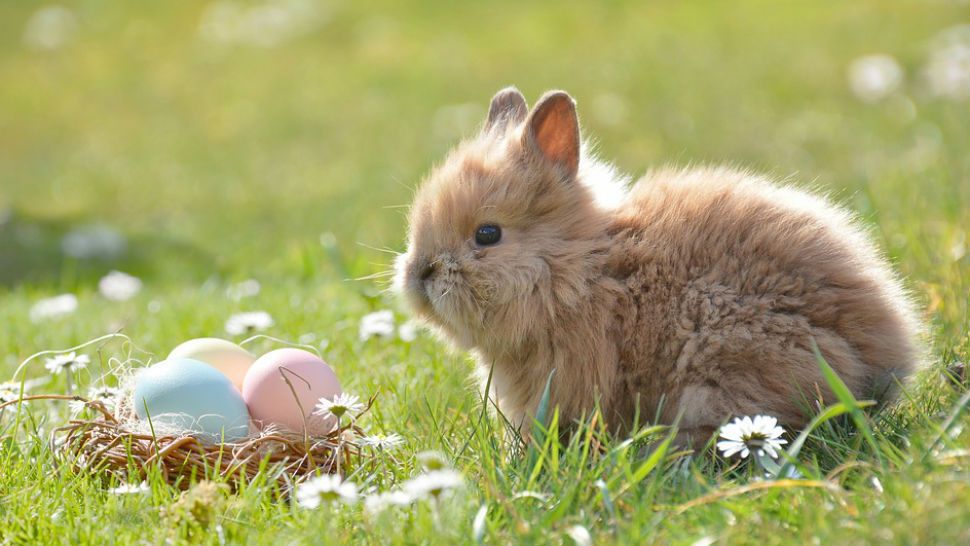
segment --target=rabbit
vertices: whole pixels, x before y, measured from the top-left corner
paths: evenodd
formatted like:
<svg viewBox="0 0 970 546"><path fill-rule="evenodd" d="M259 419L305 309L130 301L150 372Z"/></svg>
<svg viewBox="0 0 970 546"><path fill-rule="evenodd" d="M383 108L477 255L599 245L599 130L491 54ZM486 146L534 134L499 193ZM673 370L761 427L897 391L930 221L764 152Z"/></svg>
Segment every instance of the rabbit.
<svg viewBox="0 0 970 546"><path fill-rule="evenodd" d="M679 427L678 442L704 442L731 416L765 414L792 428L805 425L818 404L834 401L815 355L815 346L856 397L891 401L898 386L918 367L920 326L910 297L855 217L819 196L728 166L653 169L631 186L613 167L596 159L582 142L575 101L564 91L548 91L530 111L522 94L511 86L494 95L481 133L459 144L417 189L408 216L407 250L395 260L395 287L413 313L457 347L475 354L477 377L504 416L527 435L547 383L561 423L572 424L598 409L610 430L619 434L650 420Z"/></svg>

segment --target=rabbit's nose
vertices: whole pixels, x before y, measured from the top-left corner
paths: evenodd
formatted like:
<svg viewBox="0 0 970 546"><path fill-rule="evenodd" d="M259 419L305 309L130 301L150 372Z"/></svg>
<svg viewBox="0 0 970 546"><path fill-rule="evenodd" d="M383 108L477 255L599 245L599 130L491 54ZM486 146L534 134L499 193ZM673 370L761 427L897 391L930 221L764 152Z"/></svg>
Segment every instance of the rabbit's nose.
<svg viewBox="0 0 970 546"><path fill-rule="evenodd" d="M424 281L429 279L433 275L435 271L435 267L433 263L427 262L420 266L419 272L419 276L420 280Z"/></svg>

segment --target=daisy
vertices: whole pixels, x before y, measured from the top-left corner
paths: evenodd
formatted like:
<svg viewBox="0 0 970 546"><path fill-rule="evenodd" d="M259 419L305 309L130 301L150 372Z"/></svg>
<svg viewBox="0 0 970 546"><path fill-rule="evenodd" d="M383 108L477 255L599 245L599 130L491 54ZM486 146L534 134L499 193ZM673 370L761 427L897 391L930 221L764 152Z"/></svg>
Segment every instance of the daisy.
<svg viewBox="0 0 970 546"><path fill-rule="evenodd" d="M876 54L860 57L853 61L849 67L848 74L849 85L853 93L861 100L871 102L882 99L896 91L903 82L903 71L900 65L893 57L883 54Z"/></svg>
<svg viewBox="0 0 970 546"><path fill-rule="evenodd" d="M16 401L20 399L21 388L21 384L16 382L4 382L0 384L0 404ZM26 394L27 389L25 384L24 390ZM25 404L28 402L22 402Z"/></svg>
<svg viewBox="0 0 970 546"><path fill-rule="evenodd" d="M66 372L83 369L91 362L87 355L78 355L74 352L71 352L46 359L45 368L53 375L57 375L63 371Z"/></svg>
<svg viewBox="0 0 970 546"><path fill-rule="evenodd" d="M361 318L359 328L359 340L365 341L373 337L391 338L395 332L395 326L393 312L390 310L382 310L368 314Z"/></svg>
<svg viewBox="0 0 970 546"><path fill-rule="evenodd" d="M579 525L575 525L567 529L566 533L573 541L578 546L592 546L592 538L590 533L586 527Z"/></svg>
<svg viewBox="0 0 970 546"><path fill-rule="evenodd" d="M248 279L232 285L228 287L226 291L227 297L235 301L239 301L245 298L253 297L259 294L261 290L261 285L256 279Z"/></svg>
<svg viewBox="0 0 970 546"><path fill-rule="evenodd" d="M449 463L446 457L438 451L425 451L417 454L416 457L421 466L426 470L430 471L441 470L448 468Z"/></svg>
<svg viewBox="0 0 970 546"><path fill-rule="evenodd" d="M135 494L142 493L146 493L150 491L150 486L143 480L140 484L135 484L123 483L116 487L109 489L109 493L117 495Z"/></svg>
<svg viewBox="0 0 970 546"><path fill-rule="evenodd" d="M398 337L403 341L408 343L412 342L417 338L418 328L416 323L410 321L404 323L398 327Z"/></svg>
<svg viewBox="0 0 970 546"><path fill-rule="evenodd" d="M267 313L262 311L237 313L229 317L225 325L225 331L231 335L240 335L268 329L274 325L273 318Z"/></svg>
<svg viewBox="0 0 970 546"><path fill-rule="evenodd" d="M398 490L386 492L367 496L364 501L364 506L366 511L371 514L377 514L392 506L406 506L412 503L412 499L405 492Z"/></svg>
<svg viewBox="0 0 970 546"><path fill-rule="evenodd" d="M296 496L298 504L302 507L312 509L319 507L324 502L328 503L338 501L348 504L354 504L358 498L358 488L353 482L345 481L338 475L323 475L308 480L297 486Z"/></svg>
<svg viewBox="0 0 970 546"><path fill-rule="evenodd" d="M84 411L87 407L87 403L82 400L72 400L68 402L69 410L72 418L76 417Z"/></svg>
<svg viewBox="0 0 970 546"><path fill-rule="evenodd" d="M771 416L759 415L753 418L747 416L737 418L720 428L719 436L724 439L717 443L717 448L728 458L740 452L742 458L747 458L752 450L760 457L767 452L770 457L777 458L782 445L788 441L780 437L784 434L784 429L777 425L777 419Z"/></svg>
<svg viewBox="0 0 970 546"><path fill-rule="evenodd" d="M325 418L333 416L339 420L345 415L349 414L353 415L362 411L365 406L360 401L358 396L345 393L340 393L331 400L324 398L320 398L313 413L321 416Z"/></svg>
<svg viewBox="0 0 970 546"><path fill-rule="evenodd" d="M391 433L389 434L377 434L365 436L361 439L362 445L372 447L381 450L389 450L397 447L404 443L404 438L400 435L396 433Z"/></svg>
<svg viewBox="0 0 970 546"><path fill-rule="evenodd" d="M130 299L136 295L142 289L142 281L136 277L120 271L112 271L100 279L98 286L99 293L108 300L117 301L125 301Z"/></svg>
<svg viewBox="0 0 970 546"><path fill-rule="evenodd" d="M39 300L32 306L29 313L31 321L36 323L43 320L56 318L73 313L77 309L78 305L77 297L73 294L62 294L57 296Z"/></svg>
<svg viewBox="0 0 970 546"><path fill-rule="evenodd" d="M464 479L462 475L456 471L449 469L433 470L420 475L406 482L402 486L402 490L410 497L414 499L421 499L430 498L437 500L451 491L460 488L464 486Z"/></svg>

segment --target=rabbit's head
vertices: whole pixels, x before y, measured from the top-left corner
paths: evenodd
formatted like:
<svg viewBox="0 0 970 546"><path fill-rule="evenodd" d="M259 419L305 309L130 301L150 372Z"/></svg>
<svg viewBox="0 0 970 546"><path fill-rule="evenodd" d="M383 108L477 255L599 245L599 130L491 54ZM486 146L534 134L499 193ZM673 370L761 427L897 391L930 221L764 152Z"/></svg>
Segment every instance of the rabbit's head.
<svg viewBox="0 0 970 546"><path fill-rule="evenodd" d="M463 347L510 347L529 338L537 329L554 328L557 315L565 308L580 306L589 293L592 278L598 275L604 259L607 216L594 202L591 191L580 182L581 140L574 100L564 92L547 92L530 112L523 95L514 88L507 88L493 97L484 127L476 137L459 144L419 187L409 214L408 251L397 260L396 285L416 314L437 327Z"/></svg>

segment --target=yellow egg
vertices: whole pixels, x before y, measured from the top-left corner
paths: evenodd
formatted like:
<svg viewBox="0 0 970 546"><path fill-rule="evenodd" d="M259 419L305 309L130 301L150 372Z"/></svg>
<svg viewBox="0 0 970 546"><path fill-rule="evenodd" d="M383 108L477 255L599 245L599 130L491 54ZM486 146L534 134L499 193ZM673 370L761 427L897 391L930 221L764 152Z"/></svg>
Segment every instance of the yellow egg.
<svg viewBox="0 0 970 546"><path fill-rule="evenodd" d="M186 358L196 360L210 365L225 374L237 388L241 390L244 377L249 368L256 359L256 357L241 347L226 340L215 338L199 338L186 341L178 346L168 355L168 359Z"/></svg>

